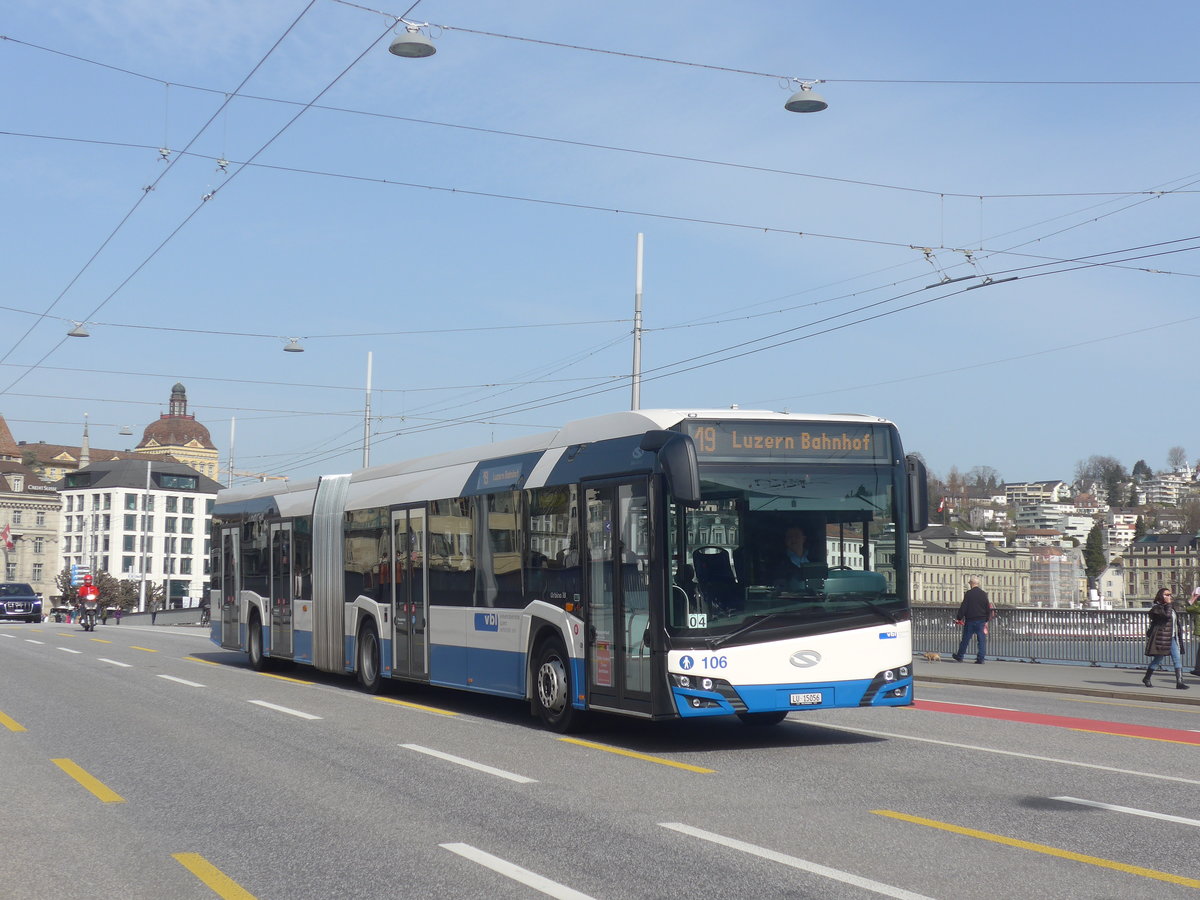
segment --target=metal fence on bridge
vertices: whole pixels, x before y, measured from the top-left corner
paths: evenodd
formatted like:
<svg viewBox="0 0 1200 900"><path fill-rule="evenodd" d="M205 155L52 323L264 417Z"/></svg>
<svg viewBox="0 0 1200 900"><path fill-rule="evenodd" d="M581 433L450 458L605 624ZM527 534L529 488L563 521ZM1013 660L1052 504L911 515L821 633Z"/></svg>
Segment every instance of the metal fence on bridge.
<svg viewBox="0 0 1200 900"><path fill-rule="evenodd" d="M1119 610L1100 610L998 607L995 618L989 623L986 648L988 658L1003 660L1089 664L1096 666L1142 667L1148 663L1144 650L1149 617L1145 609ZM914 606L912 610L914 652L918 655L927 651L947 656L957 652L963 629L953 621L958 606ZM1181 650L1186 668L1190 669L1194 661L1195 643L1190 641ZM975 655L973 641L968 655Z"/></svg>

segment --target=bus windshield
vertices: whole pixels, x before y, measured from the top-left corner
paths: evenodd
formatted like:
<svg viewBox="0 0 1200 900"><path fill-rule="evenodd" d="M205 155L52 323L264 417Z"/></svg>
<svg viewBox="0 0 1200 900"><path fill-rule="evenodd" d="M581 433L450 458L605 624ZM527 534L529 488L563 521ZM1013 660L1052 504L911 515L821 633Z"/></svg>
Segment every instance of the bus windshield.
<svg viewBox="0 0 1200 900"><path fill-rule="evenodd" d="M902 585L907 574L896 571L897 547L895 468L886 465L840 464L794 466L784 463L748 466L734 463L701 468L702 503L696 508L671 507L670 536L672 579L667 618L668 632L679 638L734 640L742 633L789 626L834 627L867 617L894 624L908 613Z"/></svg>

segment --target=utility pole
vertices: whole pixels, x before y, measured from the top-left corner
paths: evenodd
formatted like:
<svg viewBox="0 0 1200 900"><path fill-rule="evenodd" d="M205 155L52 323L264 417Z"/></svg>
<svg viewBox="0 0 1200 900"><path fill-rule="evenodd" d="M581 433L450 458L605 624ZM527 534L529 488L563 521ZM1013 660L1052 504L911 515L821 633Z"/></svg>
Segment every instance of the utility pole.
<svg viewBox="0 0 1200 900"><path fill-rule="evenodd" d="M633 353L631 410L640 410L641 370L642 312L643 278L643 243L644 235L638 232L636 248L635 301L634 313L633 344Z"/></svg>
<svg viewBox="0 0 1200 900"><path fill-rule="evenodd" d="M367 358L366 390L365 395L363 445L363 468L367 468L370 463L370 434L371 400L373 356L372 351L368 351Z"/></svg>

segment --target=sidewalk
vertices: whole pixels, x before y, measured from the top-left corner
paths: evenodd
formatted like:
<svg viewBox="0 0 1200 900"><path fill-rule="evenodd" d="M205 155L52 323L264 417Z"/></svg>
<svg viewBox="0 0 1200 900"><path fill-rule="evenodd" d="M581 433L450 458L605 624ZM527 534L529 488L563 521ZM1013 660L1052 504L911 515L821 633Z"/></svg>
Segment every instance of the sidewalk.
<svg viewBox="0 0 1200 900"><path fill-rule="evenodd" d="M1102 697L1194 705L1200 705L1200 678L1189 674L1190 668L1184 668L1184 682L1192 688L1186 691L1176 690L1173 669L1156 670L1152 688L1146 689L1141 682L1145 669L1139 669L1016 662L987 661L983 666L970 662L958 663L946 655L939 661L929 661L919 658L914 662L914 677L918 687L923 683L962 684L1021 690L1066 693Z"/></svg>

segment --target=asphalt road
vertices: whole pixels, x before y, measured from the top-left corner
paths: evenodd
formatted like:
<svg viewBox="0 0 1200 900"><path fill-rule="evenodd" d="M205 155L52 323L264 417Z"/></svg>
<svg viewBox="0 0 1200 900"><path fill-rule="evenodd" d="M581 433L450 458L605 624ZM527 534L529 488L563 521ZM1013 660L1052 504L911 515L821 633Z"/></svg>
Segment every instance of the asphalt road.
<svg viewBox="0 0 1200 900"><path fill-rule="evenodd" d="M109 626L89 635L75 626L2 624L0 628L0 768L5 800L0 822L0 895L9 898L364 898L368 897L755 898L1107 898L1195 896L1200 880L1200 707L955 684L922 685L917 708L796 713L776 728L753 729L734 720L660 726L609 718L569 740L541 729L523 704L437 689L414 689L375 698L355 690L351 682L301 668L255 674L242 656L217 649L197 630Z"/></svg>

